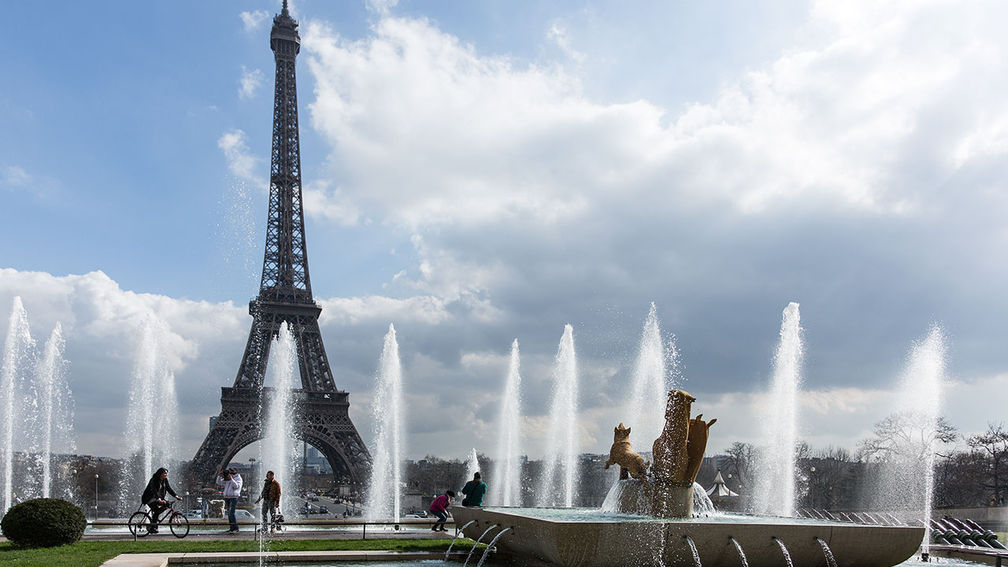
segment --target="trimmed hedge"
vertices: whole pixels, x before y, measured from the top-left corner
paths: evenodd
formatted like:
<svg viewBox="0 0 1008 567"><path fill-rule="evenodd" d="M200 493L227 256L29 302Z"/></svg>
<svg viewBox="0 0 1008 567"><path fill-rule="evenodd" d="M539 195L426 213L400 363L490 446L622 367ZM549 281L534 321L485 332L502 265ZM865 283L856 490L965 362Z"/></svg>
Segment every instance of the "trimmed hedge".
<svg viewBox="0 0 1008 567"><path fill-rule="evenodd" d="M11 508L3 518L0 527L4 536L17 545L25 547L50 547L75 543L80 539L87 525L87 520L82 510L70 502L60 499L40 498L23 502Z"/></svg>

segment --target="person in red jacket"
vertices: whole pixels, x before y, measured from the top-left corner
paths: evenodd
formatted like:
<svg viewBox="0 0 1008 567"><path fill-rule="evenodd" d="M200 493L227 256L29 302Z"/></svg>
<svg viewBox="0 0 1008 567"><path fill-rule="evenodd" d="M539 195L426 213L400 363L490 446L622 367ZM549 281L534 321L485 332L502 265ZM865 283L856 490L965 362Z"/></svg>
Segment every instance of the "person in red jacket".
<svg viewBox="0 0 1008 567"><path fill-rule="evenodd" d="M448 509L451 499L455 497L455 493L448 489L444 494L437 496L432 503L428 510L439 519L432 525L432 531L447 531L445 527L445 523L448 517Z"/></svg>

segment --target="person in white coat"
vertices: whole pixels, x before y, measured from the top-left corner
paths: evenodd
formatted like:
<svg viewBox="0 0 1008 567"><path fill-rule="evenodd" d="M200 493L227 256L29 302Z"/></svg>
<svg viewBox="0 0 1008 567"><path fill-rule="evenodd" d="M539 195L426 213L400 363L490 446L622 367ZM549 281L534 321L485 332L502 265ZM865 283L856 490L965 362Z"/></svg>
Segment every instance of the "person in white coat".
<svg viewBox="0 0 1008 567"><path fill-rule="evenodd" d="M222 495L224 499L229 523L229 527L228 534L235 534L239 532L239 529L235 513L237 502L241 492L243 480L234 467L221 471L216 480L217 486L222 487Z"/></svg>

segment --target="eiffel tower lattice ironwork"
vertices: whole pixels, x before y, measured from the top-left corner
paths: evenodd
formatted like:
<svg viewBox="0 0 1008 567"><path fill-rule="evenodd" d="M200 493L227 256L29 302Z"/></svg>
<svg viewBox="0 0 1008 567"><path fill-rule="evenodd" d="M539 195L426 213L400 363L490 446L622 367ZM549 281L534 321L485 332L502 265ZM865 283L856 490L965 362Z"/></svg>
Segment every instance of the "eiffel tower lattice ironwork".
<svg viewBox="0 0 1008 567"><path fill-rule="evenodd" d="M204 483L228 464L241 449L265 436L262 408L268 407L274 395L273 388L263 386L272 341L278 334L282 323L287 323L295 339L302 388L293 391L294 408L292 436L314 446L324 454L338 479L354 483L364 483L370 470L371 457L349 417L349 394L336 388L317 323L321 308L312 297L305 240L302 201L295 62L300 46L297 23L290 15L284 0L282 12L274 18L270 41L276 64L269 205L264 261L259 294L248 306L253 320L246 348L233 387L222 387L222 409L190 465L189 476L194 483Z"/></svg>

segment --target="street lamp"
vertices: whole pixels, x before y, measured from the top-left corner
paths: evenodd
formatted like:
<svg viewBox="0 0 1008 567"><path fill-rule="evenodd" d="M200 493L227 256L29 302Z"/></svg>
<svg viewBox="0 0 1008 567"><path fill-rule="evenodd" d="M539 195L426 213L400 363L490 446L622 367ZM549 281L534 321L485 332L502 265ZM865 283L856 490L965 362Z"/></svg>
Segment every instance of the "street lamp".
<svg viewBox="0 0 1008 567"><path fill-rule="evenodd" d="M94 516L95 522L98 518L99 498L99 474L95 472L95 497Z"/></svg>

